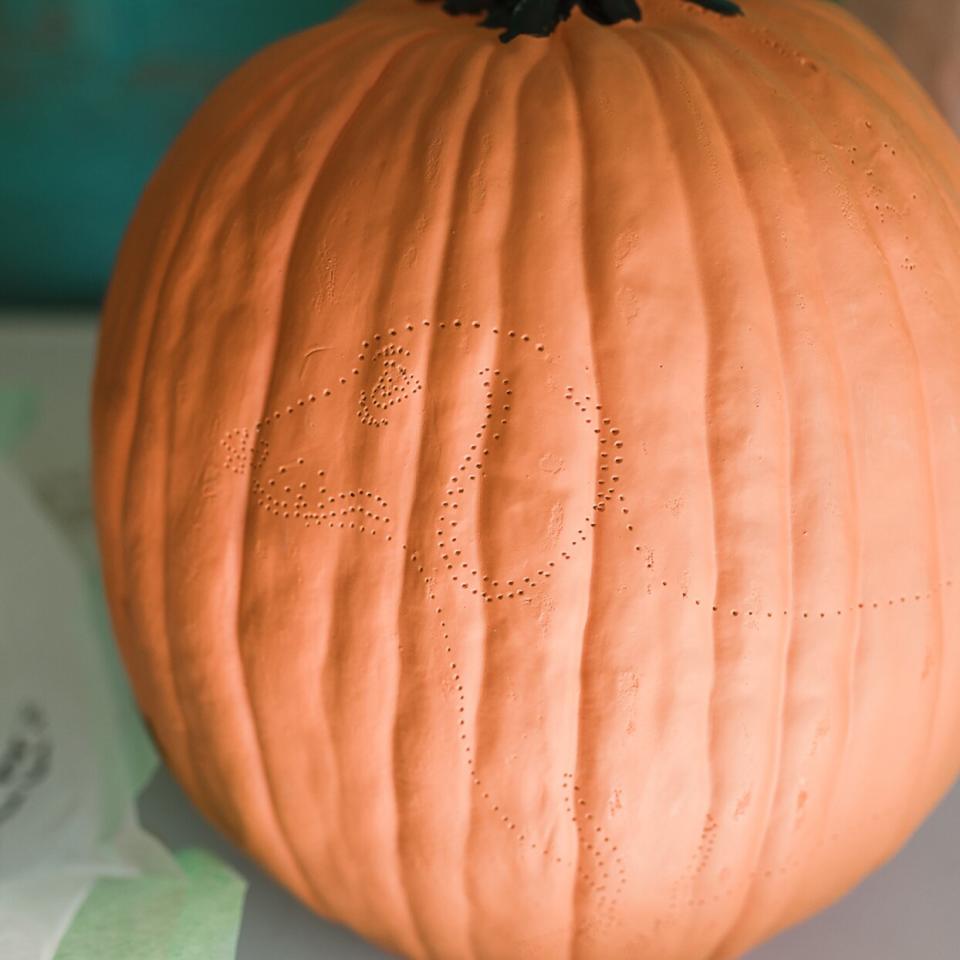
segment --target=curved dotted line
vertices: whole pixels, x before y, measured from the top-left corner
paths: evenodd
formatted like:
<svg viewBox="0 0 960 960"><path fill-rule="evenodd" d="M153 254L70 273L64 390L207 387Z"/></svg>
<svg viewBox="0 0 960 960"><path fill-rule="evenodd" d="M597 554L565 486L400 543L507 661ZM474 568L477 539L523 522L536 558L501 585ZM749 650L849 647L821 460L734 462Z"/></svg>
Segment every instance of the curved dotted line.
<svg viewBox="0 0 960 960"><path fill-rule="evenodd" d="M439 551L448 571L460 570L450 576L461 588L479 596L486 602L523 597L525 588L534 588L538 584L529 573L500 581L483 574L461 559L456 528L459 523L452 514L463 506L460 499L466 490L459 483L474 481L483 476L483 461L491 453L491 446L479 446L488 436L492 444L502 439L501 431L508 423L513 392L510 380L498 369L486 367L479 371L485 390L485 414L468 452L462 458L445 494L448 499L441 502L442 509L449 512L440 515L436 534ZM624 460L619 428L614 425L609 417L599 417L603 407L599 403L591 404L589 394L581 400L573 394L573 387L567 386L564 396L581 414L586 425L599 435L600 457L599 471L591 513L584 517L568 548L559 552L562 559L571 559L570 549L574 549L586 542L588 530L596 527L595 515L604 512L608 503L617 501L624 516L629 514L624 495L618 492L617 485L621 479L620 473ZM506 401L495 411L495 386L501 387ZM538 569L535 576L545 579L550 577L550 569ZM626 529L632 533L633 525L627 522ZM549 561L547 567L555 567L555 561ZM473 582L483 584L471 587L471 577Z"/></svg>
<svg viewBox="0 0 960 960"><path fill-rule="evenodd" d="M588 870L580 869L578 875L597 896L597 908L602 918L609 923L615 919L615 907L626 885L627 869L618 847L602 827L594 822L595 816L587 808L587 802L576 795L581 789L572 773L563 774L564 798L565 810L577 827L578 843L581 853L581 860L585 857L591 858L594 868L600 875L600 881L595 880Z"/></svg>
<svg viewBox="0 0 960 960"><path fill-rule="evenodd" d="M538 584L529 574L500 581L481 574L477 568L460 559L462 554L457 529L459 521L453 518L453 511L460 510L465 489L460 483L473 482L483 475L483 460L492 452L490 447L480 448L478 443L489 435L491 442L496 443L503 438L498 428L492 427L494 395L490 379L484 379L483 386L487 389L484 421L475 434L475 443L470 445L470 452L464 455L445 492L448 499L442 501L441 506L446 512L439 516L436 534L438 551L452 580L463 589L478 595L486 602L523 597L525 587L534 588ZM486 367L478 373L482 377L498 379L508 400L512 396L511 381L499 371ZM499 428L507 424L511 403L502 404ZM535 574L542 579L550 577L550 570L538 569ZM552 560L547 566L556 566ZM459 569L459 573L451 573L455 569ZM471 586L471 582L483 585Z"/></svg>
<svg viewBox="0 0 960 960"><path fill-rule="evenodd" d="M579 809L587 803L580 797L575 805L569 793L581 791L572 774L564 774L562 786L569 815L576 828L579 856L576 864L556 853L549 845L537 844L499 804L482 782L465 730L465 694L457 661L451 658L450 668L458 699L458 727L472 785L489 810L516 839L519 844L557 864L577 871L577 875L596 896L596 907L604 923L614 922L617 904L626 883L626 867L616 845L600 825L593 823L594 813ZM512 410L512 384L501 370L485 367L478 372L485 389L485 415L446 490L436 534L438 550L452 581L487 602L523 598L525 589L537 588L538 582L530 573L499 581L490 578L463 561L453 511L460 510L466 485L483 476L483 463L492 450L488 444L499 442ZM616 495L624 517L629 512L616 486L620 480L618 470L623 462L621 432L607 417L600 418L601 404L589 406L591 397L575 398L572 386L563 395L582 415L586 424L600 437L600 466L591 513L584 518L569 546L559 554L564 559L571 559L570 550L586 542L588 530L596 526L596 517ZM445 615L422 564L414 553L410 558L416 564L436 613L447 655L454 656ZM545 353L544 344L534 343L529 335L510 330L505 334L509 339L535 346L537 353ZM540 581L548 579L556 562L552 560L535 572ZM505 402L496 407L495 385L502 389ZM461 320L453 320L453 330L463 325ZM440 322L437 329L448 329L446 322ZM471 327L480 330L481 324L475 320Z"/></svg>
<svg viewBox="0 0 960 960"><path fill-rule="evenodd" d="M385 412L391 407L409 398L422 390L422 383L409 370L402 361L412 355L409 349L390 343L376 350L370 357L370 362L382 361L383 369L370 390L361 390L357 415L365 425L376 427L388 426L389 420L386 415L378 416L372 412L372 408ZM366 354L362 352L358 356L358 362L367 360ZM364 351L371 346L369 341L363 341ZM353 372L356 376L360 371L355 367Z"/></svg>
<svg viewBox="0 0 960 960"><path fill-rule="evenodd" d="M935 589L923 593L905 594L898 597L872 601L862 600L842 608L816 611L801 611L799 617L805 620L822 620L854 613L858 611L893 607L902 604L932 600L935 591L950 588L954 585L954 580L948 579L938 583ZM681 599L692 600L695 606L702 607L714 613L720 612L735 617L762 619L771 619L790 616L790 610L761 610L730 608L724 611L716 604L708 604L700 599L690 597L687 591L683 590L680 594ZM663 580L659 584L663 589L670 586L669 581ZM653 566L648 563L648 569Z"/></svg>
<svg viewBox="0 0 960 960"><path fill-rule="evenodd" d="M305 480L298 481L283 475L288 473L288 467L280 467L280 479L271 476L265 483L259 480L253 480L252 488L257 505L276 516L286 519L302 519L306 526L321 526L324 522L331 528L348 528L377 535L377 525L384 527L391 522L390 517L382 513L389 505L379 494L361 489L344 491L332 495L324 484L325 470L317 470L317 488L313 494L320 499L308 500L310 486ZM297 465L304 465L304 458L297 458ZM391 542L393 534L387 533L385 539Z"/></svg>
<svg viewBox="0 0 960 960"><path fill-rule="evenodd" d="M533 574L493 581L462 560L454 511L460 511L467 484L482 476L483 462L509 420L513 390L508 376L487 366L479 371L486 389L484 420L446 489L435 539L444 568L454 583L489 602L519 598L551 576L552 560ZM294 467L280 466L276 476L252 481L256 505L277 517L302 520L308 526L350 529L375 535L388 529L387 502L371 491L357 490L331 494L324 484L324 470L317 471L314 489L304 480L294 482L289 470L306 465L299 457ZM605 921L612 922L626 882L626 869L614 843L587 808L573 774L567 773L562 783L565 808L576 826L580 853L578 876L596 895L596 905ZM569 559L608 508L618 510L627 533L634 533L625 496L618 490L624 461L621 431L589 396L578 397L568 385L563 394L597 436L600 454L593 507L559 557ZM391 328L362 342L357 362L382 362L383 368L372 388L360 392L357 414L363 424L376 428L390 424L385 412L424 389L422 383L405 365L412 352L394 341L400 331ZM467 740L465 691L454 653L446 618L421 557L415 552L408 554L422 577L429 600L434 604L458 699L457 721L472 785L490 811L524 847L571 869L577 866L527 835L491 795L479 775L472 749ZM225 450L224 468L236 474L261 470L269 457L269 429L284 417L318 401L318 395L312 393L267 416L251 430L242 427L229 431L220 442ZM801 612L802 619L821 619L861 610L933 599L933 590L881 601L863 602L834 610ZM789 611L730 608L725 612L734 617L761 618L788 617ZM502 335L545 354L545 346L510 329ZM468 325L457 319L434 324L438 330L482 329L477 320ZM680 589L678 597L717 614L721 609ZM502 389L505 402L495 411L495 387ZM660 580L661 589L672 588L668 580ZM345 387L349 378L340 377L337 384ZM952 587L954 581L946 580L938 586ZM327 388L319 396L330 397L333 391ZM501 335L500 328L491 327L493 335ZM357 377L361 370L355 366L351 373ZM408 322L406 332L416 328ZM383 539L394 539L388 531Z"/></svg>
<svg viewBox="0 0 960 960"><path fill-rule="evenodd" d="M488 809L505 828L512 833L520 845L541 856L552 859L557 865L575 866L570 860L558 855L556 851L548 845L539 843L521 829L521 825L502 808L479 775L473 748L468 741L466 714L466 696L459 664L453 658L448 663L457 698L457 717L458 737L464 751L471 784ZM409 556L425 586L428 598L434 606L433 611L437 617L442 639L445 644L445 653L452 658L454 652L448 624L421 557L416 551L410 551ZM405 543L401 548L406 552L408 548Z"/></svg>
<svg viewBox="0 0 960 960"><path fill-rule="evenodd" d="M820 68L818 63L796 48L789 46L779 37L771 31L769 27L758 26L750 22L741 21L748 32L758 39L762 44L768 47L780 56L793 61L800 66L812 72L818 72Z"/></svg>
<svg viewBox="0 0 960 960"><path fill-rule="evenodd" d="M260 468L266 459L269 449L269 445L266 441L258 442L252 442L249 428L241 427L229 431L219 442L225 451L224 468L238 475L244 475L250 470Z"/></svg>

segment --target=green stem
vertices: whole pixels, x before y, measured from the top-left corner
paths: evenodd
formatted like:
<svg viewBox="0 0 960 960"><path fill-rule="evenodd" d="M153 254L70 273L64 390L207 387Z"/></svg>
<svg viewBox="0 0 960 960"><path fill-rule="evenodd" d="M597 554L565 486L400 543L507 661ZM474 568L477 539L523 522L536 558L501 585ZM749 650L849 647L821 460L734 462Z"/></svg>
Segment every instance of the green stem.
<svg viewBox="0 0 960 960"><path fill-rule="evenodd" d="M479 26L503 30L499 37L505 43L520 35L547 37L554 31L559 23L569 17L574 6L579 6L585 14L600 23L609 25L625 20L640 21L643 15L636 0L444 0L443 9L453 15L464 14L485 15ZM732 0L683 0L724 16L743 16L742 8Z"/></svg>

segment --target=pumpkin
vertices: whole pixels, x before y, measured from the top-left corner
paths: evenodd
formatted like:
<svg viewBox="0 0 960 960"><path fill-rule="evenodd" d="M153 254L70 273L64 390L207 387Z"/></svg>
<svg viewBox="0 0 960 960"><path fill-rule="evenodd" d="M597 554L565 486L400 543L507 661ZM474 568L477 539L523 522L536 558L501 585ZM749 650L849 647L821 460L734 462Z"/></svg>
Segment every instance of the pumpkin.
<svg viewBox="0 0 960 960"><path fill-rule="evenodd" d="M270 46L225 82L186 128L146 189L119 256L105 305L93 405L96 507L105 581L118 640L136 695L172 770L203 813L307 904L391 951L414 958L728 959L837 898L900 847L957 775L960 750L960 149L930 100L874 37L839 7L819 0L647 1L540 7L540 20L512 8L386 0L364 0L337 20Z"/></svg>

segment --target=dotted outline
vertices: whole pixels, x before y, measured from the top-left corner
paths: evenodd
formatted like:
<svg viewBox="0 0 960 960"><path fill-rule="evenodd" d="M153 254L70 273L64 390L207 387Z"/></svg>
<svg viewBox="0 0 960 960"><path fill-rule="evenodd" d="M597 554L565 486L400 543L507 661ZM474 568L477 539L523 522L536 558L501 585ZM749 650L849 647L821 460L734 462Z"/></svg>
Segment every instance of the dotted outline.
<svg viewBox="0 0 960 960"><path fill-rule="evenodd" d="M391 522L386 514L356 504L369 501L382 511L389 509L386 501L373 491L355 490L331 494L324 484L325 470L317 471L317 495L326 498L310 507L306 500L307 481L299 481L293 501L276 498L269 489L279 486L282 494L293 494L293 484L280 479L291 469L283 465L264 483L254 478L252 487L257 505L275 516L373 534ZM616 845L587 808L573 774L564 773L562 786L564 809L576 826L581 861L588 856L597 871L604 870L599 883L587 869L579 869L577 875L596 895L602 922L612 922L627 879L626 867ZM625 497L618 489L624 462L622 432L587 394L579 399L569 385L563 394L599 438L600 461L592 514L584 519L569 549L581 546L609 505L618 506L622 518L630 516ZM376 428L389 425L389 417L375 415L370 408L385 411L424 389L403 361L411 357L411 350L392 341L399 331L389 327L385 335L377 334L362 342L357 362L383 362L384 368L371 391L361 390L357 414L363 424ZM319 401L312 392L261 420L253 429L239 427L227 432L220 441L225 450L224 469L239 475L262 470L269 457L269 428L287 416ZM532 839L484 787L466 733L466 699L457 661L451 658L450 669L458 699L457 724L472 784L489 810L524 847L571 869L577 865ZM486 367L477 372L484 379L486 413L474 439L479 442L490 432L491 442L500 440L499 430L492 428L495 379L507 398L512 396L511 382L500 370ZM875 601L864 600L838 609L798 612L799 619L820 620L853 612L933 599L934 590ZM437 543L444 570L462 589L472 589L461 573L454 574L457 538L453 530L458 524L443 512L438 520ZM477 586L471 590L487 602L524 597L524 588L535 589L539 583L529 574L503 581L488 581L497 594ZM407 553L421 577L437 617L447 655L454 656L448 624L420 555L414 550ZM464 473L468 481L475 481L491 448L472 443L458 466L457 474ZM726 611L732 617L771 619L790 616L790 610L756 610L733 607ZM510 329L503 335L546 356L546 346ZM693 597L683 588L678 597L713 613L721 612L719 606ZM458 319L435 324L436 329L483 329L477 320L468 325ZM445 495L455 499L466 491L455 473ZM512 403L502 404L498 427L506 426ZM459 509L459 500L449 499L441 502L441 511ZM475 581L481 574L461 561L461 565ZM542 568L535 573L541 580L549 578L550 570ZM944 580L936 589L952 588L953 580ZM634 533L634 524L624 518L626 532ZM334 393L329 387L318 396L328 398ZM561 559L572 559L567 548L560 553ZM349 378L339 377L338 386L346 386ZM660 588L670 588L669 580L660 580ZM493 335L501 335L499 327L491 327ZM305 466L304 458L297 458L296 466ZM421 326L429 328L432 322L424 319ZM610 876L611 858L616 877ZM417 329L408 322L406 332ZM636 543L637 553L646 548Z"/></svg>

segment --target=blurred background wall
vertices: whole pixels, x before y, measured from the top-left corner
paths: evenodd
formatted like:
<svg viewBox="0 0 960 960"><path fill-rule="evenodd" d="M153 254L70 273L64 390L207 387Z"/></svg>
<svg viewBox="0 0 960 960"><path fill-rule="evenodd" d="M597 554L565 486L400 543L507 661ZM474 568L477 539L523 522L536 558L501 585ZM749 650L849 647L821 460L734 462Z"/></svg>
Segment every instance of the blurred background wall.
<svg viewBox="0 0 960 960"><path fill-rule="evenodd" d="M956 130L960 131L960 0L842 0L842 5L878 31L894 48L904 63L931 92Z"/></svg>
<svg viewBox="0 0 960 960"><path fill-rule="evenodd" d="M254 51L281 36L321 22L346 5L346 0L0 0L0 302L8 304L92 304L101 296L122 231L149 174L186 118L216 82Z"/></svg>
<svg viewBox="0 0 960 960"><path fill-rule="evenodd" d="M254 50L285 34L322 21L343 8L348 0L0 0L0 305L94 305L100 299L122 231L147 177L190 112L218 80ZM922 79L960 130L960 0L846 0L846 5L881 32Z"/></svg>

